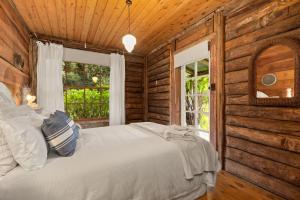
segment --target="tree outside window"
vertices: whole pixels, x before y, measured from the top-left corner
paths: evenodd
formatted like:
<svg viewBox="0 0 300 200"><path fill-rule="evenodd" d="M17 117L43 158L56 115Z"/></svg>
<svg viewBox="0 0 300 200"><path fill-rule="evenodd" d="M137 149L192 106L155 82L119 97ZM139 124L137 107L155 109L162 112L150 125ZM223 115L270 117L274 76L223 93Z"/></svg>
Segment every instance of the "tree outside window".
<svg viewBox="0 0 300 200"><path fill-rule="evenodd" d="M102 66L90 64L85 64L73 62L65 62L63 69L64 96L65 109L68 114L75 120L92 119L109 119L109 84L110 68L107 66Z"/></svg>
<svg viewBox="0 0 300 200"><path fill-rule="evenodd" d="M185 117L186 125L204 131L209 132L209 68L208 59L203 59L203 60L191 63L185 66Z"/></svg>

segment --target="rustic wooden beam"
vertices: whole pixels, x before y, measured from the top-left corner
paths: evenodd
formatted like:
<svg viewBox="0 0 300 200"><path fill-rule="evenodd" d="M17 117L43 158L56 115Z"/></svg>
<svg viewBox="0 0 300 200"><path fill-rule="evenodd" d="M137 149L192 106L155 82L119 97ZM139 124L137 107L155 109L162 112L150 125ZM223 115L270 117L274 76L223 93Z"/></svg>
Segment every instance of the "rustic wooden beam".
<svg viewBox="0 0 300 200"><path fill-rule="evenodd" d="M253 142L264 145L274 147L274 148L286 150L294 152L300 153L300 137L285 135L287 134L281 134L269 131L264 131L252 129L241 127L236 126L226 125L226 135L234 137L243 139L248 141Z"/></svg>
<svg viewBox="0 0 300 200"><path fill-rule="evenodd" d="M177 98L176 95L176 82L174 62L174 52L176 47L176 43L174 40L173 42L169 44L169 65L170 77L169 79L171 84L169 85L170 95L170 105L169 109L170 117L170 124L178 124L178 120L176 118L176 106L178 96Z"/></svg>
<svg viewBox="0 0 300 200"><path fill-rule="evenodd" d="M13 23L14 25L15 23L15 28L22 34L20 34L23 38L25 34L25 36L24 40L28 41L30 33L30 29L29 28L25 22L24 18L21 15L15 5L15 3L11 0L5 0L1 2L3 6L2 8L4 9L5 13ZM17 25L20 24L21 26Z"/></svg>
<svg viewBox="0 0 300 200"><path fill-rule="evenodd" d="M149 107L148 98L148 87L149 83L148 78L148 61L147 57L145 57L145 61L144 74L144 121L148 121L148 105Z"/></svg>
<svg viewBox="0 0 300 200"><path fill-rule="evenodd" d="M271 119L289 121L293 121L300 122L300 108L288 108L276 107L265 107L261 106L259 107L255 106L241 105L227 105L225 111L227 115L243 116L248 117L262 118L267 119Z"/></svg>
<svg viewBox="0 0 300 200"><path fill-rule="evenodd" d="M299 39L300 39L300 29L298 28L299 29L295 29L281 33L279 33L270 37L263 39L234 48L226 51L226 56L225 54L226 61L230 61L235 59L247 56L251 56L257 49L258 47L267 41L271 40L272 39L276 39L284 37L293 37ZM283 26L285 25L283 24L282 24Z"/></svg>
<svg viewBox="0 0 300 200"><path fill-rule="evenodd" d="M276 162L279 162L289 166L295 167L300 169L300 154L298 153L285 150L279 149L275 147L271 147L266 145L253 142L251 142L248 140L241 139L236 137L228 136L226 140L226 143L227 147L230 147L244 151L260 157L265 158L272 160Z"/></svg>
<svg viewBox="0 0 300 200"><path fill-rule="evenodd" d="M244 69L242 70L234 71L225 73L225 84L229 84L236 83L244 82L248 81L248 69Z"/></svg>
<svg viewBox="0 0 300 200"><path fill-rule="evenodd" d="M298 168L289 166L281 163L277 161L275 161L268 159L237 149L229 147L227 147L226 152L226 157L239 163L247 166L257 170L281 180L288 182L295 185L299 187L300 185L300 169Z"/></svg>
<svg viewBox="0 0 300 200"><path fill-rule="evenodd" d="M225 94L228 95L248 95L248 82L243 82L239 83L231 84L226 84L225 87Z"/></svg>
<svg viewBox="0 0 300 200"><path fill-rule="evenodd" d="M295 200L296 200L300 199L300 187L298 187L294 185L284 181L278 179L266 174L254 169L238 163L238 162L230 160L231 159L226 159L226 163L225 167L226 171L227 171L252 183L267 190L280 196L286 199Z"/></svg>
<svg viewBox="0 0 300 200"><path fill-rule="evenodd" d="M229 125L242 127L259 130L265 131L269 131L277 133L300 137L300 126L299 122L289 121L280 120L276 120L261 118L257 118L237 116L227 115L226 118L226 124Z"/></svg>
<svg viewBox="0 0 300 200"><path fill-rule="evenodd" d="M225 79L224 77L225 67L224 63L225 59L225 40L224 36L225 30L225 21L222 10L220 11L215 13L214 18L214 31L216 34L216 55L214 55L216 58L216 63L215 67L216 73L216 100L215 98L217 108L216 111L216 118L214 123L216 123L217 149L222 162L223 167L224 165L225 140L224 129L224 112L225 106L224 83Z"/></svg>
<svg viewBox="0 0 300 200"><path fill-rule="evenodd" d="M248 95L232 95L230 96L226 96L226 105L248 105L249 103L249 99Z"/></svg>

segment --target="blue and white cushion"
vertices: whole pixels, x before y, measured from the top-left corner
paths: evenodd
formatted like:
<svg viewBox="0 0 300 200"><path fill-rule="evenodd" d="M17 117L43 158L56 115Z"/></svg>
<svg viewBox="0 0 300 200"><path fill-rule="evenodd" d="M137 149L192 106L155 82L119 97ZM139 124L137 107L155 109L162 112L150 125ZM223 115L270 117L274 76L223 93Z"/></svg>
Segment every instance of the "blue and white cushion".
<svg viewBox="0 0 300 200"><path fill-rule="evenodd" d="M54 113L57 115L58 115L66 120L68 124L73 130L75 134L76 140L79 136L80 126L73 121L69 116L68 118L68 115L64 112L58 110Z"/></svg>
<svg viewBox="0 0 300 200"><path fill-rule="evenodd" d="M76 141L78 137L78 130L74 121L69 118L65 113L60 111L56 111L54 114L50 115L50 119L45 119L42 126L42 130L46 140L50 147L55 150L58 155L63 156L72 156L75 151L76 145Z"/></svg>

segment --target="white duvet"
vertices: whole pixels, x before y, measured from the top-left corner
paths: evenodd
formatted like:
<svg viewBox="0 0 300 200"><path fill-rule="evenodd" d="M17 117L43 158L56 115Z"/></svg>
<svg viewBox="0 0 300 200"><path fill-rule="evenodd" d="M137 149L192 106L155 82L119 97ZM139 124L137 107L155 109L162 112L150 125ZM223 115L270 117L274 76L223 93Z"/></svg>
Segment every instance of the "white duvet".
<svg viewBox="0 0 300 200"><path fill-rule="evenodd" d="M24 171L20 166L0 179L0 200L103 200L145 200L194 199L200 196L206 192L206 185L213 182L215 175L215 171L211 172L203 172L202 174L196 175L190 180L186 179L180 150L175 143L169 142L156 135L129 125L124 125L120 126L115 126L82 130L81 135L78 141L76 152L72 157L57 157L51 154L44 168L34 171ZM207 152L199 152L199 154L204 154Z"/></svg>

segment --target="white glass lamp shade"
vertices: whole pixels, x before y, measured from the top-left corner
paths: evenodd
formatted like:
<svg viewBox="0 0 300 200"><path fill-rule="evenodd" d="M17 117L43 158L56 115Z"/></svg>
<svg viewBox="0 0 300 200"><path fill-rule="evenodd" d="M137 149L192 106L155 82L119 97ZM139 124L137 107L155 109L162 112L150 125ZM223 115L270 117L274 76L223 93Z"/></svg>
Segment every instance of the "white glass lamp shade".
<svg viewBox="0 0 300 200"><path fill-rule="evenodd" d="M98 81L98 77L92 77L92 81L95 83L99 82Z"/></svg>
<svg viewBox="0 0 300 200"><path fill-rule="evenodd" d="M29 94L26 96L26 99L28 103L28 104L32 104L36 99L36 96L33 96Z"/></svg>
<svg viewBox="0 0 300 200"><path fill-rule="evenodd" d="M137 41L136 40L135 36L134 36L131 34L125 34L127 35L123 36L122 40L123 46L124 44L125 48L129 53L132 52L135 46Z"/></svg>

